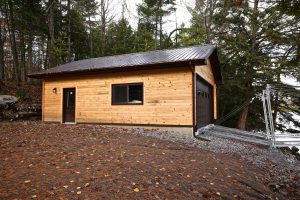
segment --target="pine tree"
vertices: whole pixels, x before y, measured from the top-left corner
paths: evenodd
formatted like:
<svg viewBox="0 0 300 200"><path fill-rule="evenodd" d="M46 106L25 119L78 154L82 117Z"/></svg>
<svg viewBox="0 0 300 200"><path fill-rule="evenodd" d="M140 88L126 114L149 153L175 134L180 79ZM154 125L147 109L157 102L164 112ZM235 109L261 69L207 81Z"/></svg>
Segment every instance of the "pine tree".
<svg viewBox="0 0 300 200"><path fill-rule="evenodd" d="M79 10L75 7L71 10L71 19L72 17L71 26L71 50L71 54L74 60L76 60L85 59L90 57L89 35L86 30L85 21L84 17L81 15Z"/></svg>
<svg viewBox="0 0 300 200"><path fill-rule="evenodd" d="M155 45L155 49L159 49L163 48L163 36L164 38L163 25L164 23L163 18L169 15L176 10L174 5L176 5L175 0L144 0L143 3L139 4L138 7L138 11L140 19L139 20L139 24L144 24L141 26L143 31L148 30L143 28L146 26L153 35L154 33Z"/></svg>
<svg viewBox="0 0 300 200"><path fill-rule="evenodd" d="M238 5L232 1L216 0L210 1L198 0L198 5L192 11L193 16L191 29L185 29L186 35L192 35L195 27L199 27L198 30L205 30L199 35L204 34L205 42L211 42L216 43L219 47L219 55L222 65L223 76L225 84L219 88L219 98L220 117L229 112L239 105L260 93L267 83L281 83L281 76L287 74L297 78L297 69L287 64L295 62L298 40L294 37L295 31L292 35L292 30L299 30L299 19L293 15L293 17L287 17L280 12L279 13L278 2L268 1L263 3L258 0L251 1L245 1ZM242 129L249 128L259 129L263 127L262 119L263 115L261 105L257 99L253 104L244 108L236 118L230 120L224 125L235 126ZM284 103L282 98L278 98L277 105L283 105Z"/></svg>
<svg viewBox="0 0 300 200"><path fill-rule="evenodd" d="M89 33L90 57L93 57L94 55L94 45L92 37L92 29L96 27L97 25L95 18L97 14L98 5L97 1L93 0L76 0L76 3L74 7L75 7L86 21L85 22Z"/></svg>
<svg viewBox="0 0 300 200"><path fill-rule="evenodd" d="M129 24L129 23L125 18L121 18L117 23L113 22L110 26L107 32L108 37L107 40L107 51L106 49L107 54L112 55L130 53L134 51L134 36L132 28Z"/></svg>

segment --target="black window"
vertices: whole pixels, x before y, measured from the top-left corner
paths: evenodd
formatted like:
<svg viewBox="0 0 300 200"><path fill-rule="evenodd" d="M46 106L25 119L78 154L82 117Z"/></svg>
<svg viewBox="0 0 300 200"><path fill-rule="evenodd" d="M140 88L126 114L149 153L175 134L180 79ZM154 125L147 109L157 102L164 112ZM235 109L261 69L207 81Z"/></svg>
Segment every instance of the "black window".
<svg viewBox="0 0 300 200"><path fill-rule="evenodd" d="M113 84L112 87L112 104L115 105L127 105L125 104L138 105L143 104L143 83L132 83L128 84Z"/></svg>
<svg viewBox="0 0 300 200"><path fill-rule="evenodd" d="M75 105L75 92L73 91L71 91L67 93L67 107L74 107Z"/></svg>

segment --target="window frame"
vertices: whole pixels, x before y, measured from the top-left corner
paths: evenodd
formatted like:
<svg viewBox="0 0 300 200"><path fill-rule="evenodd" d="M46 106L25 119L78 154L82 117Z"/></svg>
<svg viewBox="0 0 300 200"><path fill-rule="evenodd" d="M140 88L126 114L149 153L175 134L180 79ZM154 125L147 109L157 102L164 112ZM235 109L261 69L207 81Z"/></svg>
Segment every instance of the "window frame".
<svg viewBox="0 0 300 200"><path fill-rule="evenodd" d="M144 83L142 82L136 82L132 83L127 83L115 84L111 84L111 105L144 105ZM129 86L131 85L141 85L142 87L142 102L140 103L130 103L129 100ZM127 98L126 96L127 100L128 101L119 103L114 101L115 91L114 93L115 89L114 91L114 86L126 86Z"/></svg>

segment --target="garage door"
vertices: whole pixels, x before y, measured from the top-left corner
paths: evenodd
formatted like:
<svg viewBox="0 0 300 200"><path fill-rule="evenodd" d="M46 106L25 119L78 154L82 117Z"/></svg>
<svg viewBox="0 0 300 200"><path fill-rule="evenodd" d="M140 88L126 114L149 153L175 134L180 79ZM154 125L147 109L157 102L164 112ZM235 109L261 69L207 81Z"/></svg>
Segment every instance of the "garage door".
<svg viewBox="0 0 300 200"><path fill-rule="evenodd" d="M213 123L213 87L208 83L200 77L197 77L196 84L196 120L197 128L199 128L207 125Z"/></svg>

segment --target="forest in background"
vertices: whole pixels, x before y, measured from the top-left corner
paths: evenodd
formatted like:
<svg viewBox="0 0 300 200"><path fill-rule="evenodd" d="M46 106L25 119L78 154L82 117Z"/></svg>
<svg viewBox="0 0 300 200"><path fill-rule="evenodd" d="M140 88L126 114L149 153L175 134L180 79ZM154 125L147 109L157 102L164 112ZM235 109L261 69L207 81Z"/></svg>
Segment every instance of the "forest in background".
<svg viewBox="0 0 300 200"><path fill-rule="evenodd" d="M235 108L259 94L267 84L282 84L283 77L287 76L296 80L300 81L300 1L293 0L196 0L194 6L187 8L192 15L191 24L188 28L185 24L179 24L177 28L169 33L162 28L168 16L176 11L176 0L144 0L137 6L138 22L136 29L130 26L129 19L125 17L127 3L123 0L121 17L117 19L111 0L0 0L0 85L7 81L13 82L17 85L34 82L25 76L33 72L54 67L71 61L89 58L112 55L178 47L199 44L211 43L218 45L219 57L221 62L224 84L218 88L218 95L219 117L221 118ZM278 119L293 122L295 127L300 127L299 121L293 118L293 113L300 115L300 100L298 91L294 88L285 84L289 93L277 92L272 98L273 111L273 119L278 130L286 130L284 123L276 123ZM224 125L244 129L262 130L264 127L262 105L256 98L252 104L243 108L239 114L225 122Z"/></svg>

